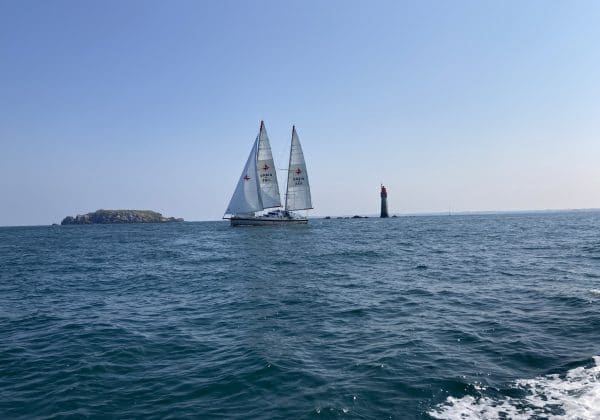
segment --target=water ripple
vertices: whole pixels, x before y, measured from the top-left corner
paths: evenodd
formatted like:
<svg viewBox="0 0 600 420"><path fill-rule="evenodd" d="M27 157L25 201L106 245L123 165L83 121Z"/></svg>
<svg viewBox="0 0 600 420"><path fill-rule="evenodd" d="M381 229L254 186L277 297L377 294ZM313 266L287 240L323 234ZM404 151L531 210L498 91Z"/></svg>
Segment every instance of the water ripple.
<svg viewBox="0 0 600 420"><path fill-rule="evenodd" d="M498 215L345 220L313 220L308 226L265 229L233 229L222 223L0 228L0 414L2 418L63 417L177 418L186 417L255 418L445 418L542 416L598 417L598 382L600 311L600 212L532 215Z"/></svg>

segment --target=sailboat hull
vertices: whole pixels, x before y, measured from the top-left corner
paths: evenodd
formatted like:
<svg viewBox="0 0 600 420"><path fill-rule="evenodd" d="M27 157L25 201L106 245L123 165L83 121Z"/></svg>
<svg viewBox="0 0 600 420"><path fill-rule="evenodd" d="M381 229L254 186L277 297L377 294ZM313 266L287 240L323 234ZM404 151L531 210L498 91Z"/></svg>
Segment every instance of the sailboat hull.
<svg viewBox="0 0 600 420"><path fill-rule="evenodd" d="M279 218L257 217L232 217L230 220L231 226L268 226L279 225L302 224L307 224L308 219L304 218Z"/></svg>

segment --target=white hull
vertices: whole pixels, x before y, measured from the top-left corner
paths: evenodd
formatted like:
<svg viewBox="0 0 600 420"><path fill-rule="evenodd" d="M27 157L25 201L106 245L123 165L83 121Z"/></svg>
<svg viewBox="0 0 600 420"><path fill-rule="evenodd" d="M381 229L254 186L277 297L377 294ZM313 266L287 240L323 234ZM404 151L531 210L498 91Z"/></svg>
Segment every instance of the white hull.
<svg viewBox="0 0 600 420"><path fill-rule="evenodd" d="M271 226L276 225L299 224L307 224L308 219L304 218L296 218L282 217L284 218L276 217L232 217L230 220L231 226Z"/></svg>

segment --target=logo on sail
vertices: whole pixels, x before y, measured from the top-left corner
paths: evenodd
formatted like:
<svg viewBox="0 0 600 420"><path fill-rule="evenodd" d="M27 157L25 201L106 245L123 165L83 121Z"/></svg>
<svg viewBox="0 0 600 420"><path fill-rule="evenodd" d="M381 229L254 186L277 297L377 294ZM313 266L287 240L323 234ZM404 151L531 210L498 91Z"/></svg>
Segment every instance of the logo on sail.
<svg viewBox="0 0 600 420"><path fill-rule="evenodd" d="M259 174L261 183L265 183L272 182L273 174L270 170L269 172L270 167L266 162L261 168L261 173Z"/></svg>
<svg viewBox="0 0 600 420"><path fill-rule="evenodd" d="M298 167L293 173L297 175L292 176L292 180L294 184L295 185L300 186L298 185L303 185L305 179L304 175L301 175L303 171L302 171L300 167Z"/></svg>

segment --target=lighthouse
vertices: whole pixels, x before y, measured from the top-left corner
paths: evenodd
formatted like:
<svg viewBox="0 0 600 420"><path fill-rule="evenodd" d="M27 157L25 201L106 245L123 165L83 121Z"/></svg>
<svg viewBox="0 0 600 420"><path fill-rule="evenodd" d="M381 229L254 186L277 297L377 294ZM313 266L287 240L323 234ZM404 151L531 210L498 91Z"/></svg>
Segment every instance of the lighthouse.
<svg viewBox="0 0 600 420"><path fill-rule="evenodd" d="M386 189L382 184L381 186L381 194L380 192L381 200L381 210L380 217L383 218L387 218L389 217L388 213L387 200L387 193Z"/></svg>

